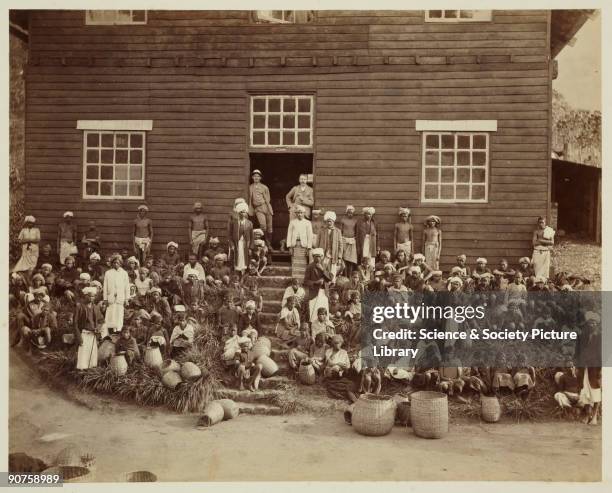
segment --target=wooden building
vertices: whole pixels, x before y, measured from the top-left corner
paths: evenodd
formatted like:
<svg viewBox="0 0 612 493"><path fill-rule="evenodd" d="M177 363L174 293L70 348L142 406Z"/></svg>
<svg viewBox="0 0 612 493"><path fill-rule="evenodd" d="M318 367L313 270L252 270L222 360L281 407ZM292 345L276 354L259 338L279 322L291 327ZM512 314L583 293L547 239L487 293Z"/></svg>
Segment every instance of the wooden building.
<svg viewBox="0 0 612 493"><path fill-rule="evenodd" d="M488 11L30 11L29 19L30 56L27 71L26 157L27 212L36 215L44 240L55 240L57 224L65 210L74 210L79 226L96 219L106 250L129 247L137 205L147 203L155 228L154 252L161 252L169 240L176 240L186 252L188 216L194 201L202 201L214 234L224 238L228 213L236 197L245 197L251 169L259 168L272 192L277 240L285 234L288 219L284 196L302 172L312 174L316 206L342 214L346 205L375 206L381 244L389 249L399 206L411 207L418 250L424 218L431 213L441 216L444 235L442 265L448 267L458 253L488 257L491 263L507 256L512 262L531 251L531 235L537 216L550 213L551 165L550 155L551 87L555 56L586 19L588 11L502 10Z"/></svg>

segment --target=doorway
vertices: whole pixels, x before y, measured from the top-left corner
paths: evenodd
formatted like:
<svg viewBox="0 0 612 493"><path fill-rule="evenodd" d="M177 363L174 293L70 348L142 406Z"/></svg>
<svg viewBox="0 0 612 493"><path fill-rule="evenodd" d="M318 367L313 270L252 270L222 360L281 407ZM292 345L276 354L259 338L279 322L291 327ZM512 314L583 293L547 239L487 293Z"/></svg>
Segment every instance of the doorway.
<svg viewBox="0 0 612 493"><path fill-rule="evenodd" d="M250 174L255 168L262 172L262 182L269 187L271 198L271 204L274 212L273 221L273 234L271 240L274 249L278 249L281 241L285 239L289 222L289 213L286 202L286 195L292 187L299 184L299 174L307 174L311 179L313 171L313 155L309 153L284 153L280 154L270 153L250 153L250 161L249 184L251 183ZM256 217L253 222L257 223Z"/></svg>

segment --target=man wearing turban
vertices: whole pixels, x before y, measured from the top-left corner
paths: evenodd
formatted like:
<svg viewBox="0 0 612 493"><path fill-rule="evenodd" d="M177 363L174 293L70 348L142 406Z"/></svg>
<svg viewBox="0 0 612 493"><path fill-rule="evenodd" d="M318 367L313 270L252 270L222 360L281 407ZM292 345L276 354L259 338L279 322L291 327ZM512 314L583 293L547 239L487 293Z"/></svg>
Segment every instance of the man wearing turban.
<svg viewBox="0 0 612 493"><path fill-rule="evenodd" d="M237 218L232 218L229 225L229 239L231 252L235 270L242 274L245 272L249 263L249 254L251 246L253 243L253 223L247 218L249 208L246 203L242 202L236 205L235 209L237 214Z"/></svg>
<svg viewBox="0 0 612 493"><path fill-rule="evenodd" d="M373 215L375 214L375 209L372 207L364 207L362 210L362 217L358 219L355 227L356 233L356 239L358 259L360 263L364 257L369 259L369 264L374 268L377 248L377 234L376 225L373 219Z"/></svg>
<svg viewBox="0 0 612 493"><path fill-rule="evenodd" d="M318 247L323 250L323 266L330 275L332 281L335 279L338 267L342 259L342 235L340 230L335 227L336 215L333 211L327 211L324 215L324 225L319 233L318 242Z"/></svg>

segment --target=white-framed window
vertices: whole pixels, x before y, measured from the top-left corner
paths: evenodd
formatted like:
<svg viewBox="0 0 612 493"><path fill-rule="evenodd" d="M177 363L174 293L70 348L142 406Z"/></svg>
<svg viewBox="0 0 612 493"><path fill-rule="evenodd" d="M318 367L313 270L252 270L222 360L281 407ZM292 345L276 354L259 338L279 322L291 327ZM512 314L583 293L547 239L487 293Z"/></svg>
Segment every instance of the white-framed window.
<svg viewBox="0 0 612 493"><path fill-rule="evenodd" d="M86 25L122 25L147 24L147 10L86 10L85 19Z"/></svg>
<svg viewBox="0 0 612 493"><path fill-rule="evenodd" d="M251 97L250 143L251 147L275 147L310 148L313 144L313 119L314 99L313 95L258 95Z"/></svg>
<svg viewBox="0 0 612 493"><path fill-rule="evenodd" d="M485 132L445 131L425 131L422 135L423 154L422 159L422 189L421 198L423 202L488 202L489 161L489 133Z"/></svg>
<svg viewBox="0 0 612 493"><path fill-rule="evenodd" d="M83 199L143 199L145 191L146 132L152 128L150 121L122 121L118 122L106 121L79 121L76 128L84 130L83 141Z"/></svg>
<svg viewBox="0 0 612 493"><path fill-rule="evenodd" d="M309 10L299 11L297 10L256 10L255 15L256 21L273 23L294 24L301 24L313 22L315 18L315 10Z"/></svg>
<svg viewBox="0 0 612 493"><path fill-rule="evenodd" d="M492 10L425 10L425 22L477 22L492 21Z"/></svg>

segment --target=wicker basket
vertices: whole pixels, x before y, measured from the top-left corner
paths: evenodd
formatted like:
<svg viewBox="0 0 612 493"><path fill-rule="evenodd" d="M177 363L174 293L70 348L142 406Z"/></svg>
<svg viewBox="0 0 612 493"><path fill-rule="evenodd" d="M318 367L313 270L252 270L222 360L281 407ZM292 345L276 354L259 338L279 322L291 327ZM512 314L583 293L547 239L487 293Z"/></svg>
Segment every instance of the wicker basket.
<svg viewBox="0 0 612 493"><path fill-rule="evenodd" d="M80 448L75 445L69 445L61 450L56 456L55 460L53 462L54 465L59 466L83 466L81 458L84 454L84 453Z"/></svg>
<svg viewBox="0 0 612 493"><path fill-rule="evenodd" d="M130 472L125 475L125 482L157 482L157 477L154 473L147 471L136 471L134 472Z"/></svg>
<svg viewBox="0 0 612 493"><path fill-rule="evenodd" d="M238 416L240 411L239 407L237 403L231 399L219 399L213 402L219 403L222 407L224 411L224 415L223 420L227 420L232 419Z"/></svg>
<svg viewBox="0 0 612 493"><path fill-rule="evenodd" d="M120 354L121 355L116 355L111 357L110 365L112 372L117 376L122 376L126 374L128 369L128 364L126 359L124 355Z"/></svg>
<svg viewBox="0 0 612 493"><path fill-rule="evenodd" d="M198 425L204 427L209 427L215 425L223 420L225 415L223 406L217 401L211 401L205 408L202 415L199 420Z"/></svg>
<svg viewBox="0 0 612 493"><path fill-rule="evenodd" d="M174 360L170 359L166 359L163 363L160 369L161 373L164 374L169 371L179 372L181 368L180 364Z"/></svg>
<svg viewBox="0 0 612 493"><path fill-rule="evenodd" d="M316 381L316 373L314 368L310 362L306 361L302 361L299 366L298 371L298 377L300 382L306 385L313 385Z"/></svg>
<svg viewBox="0 0 612 493"><path fill-rule="evenodd" d="M180 384L182 383L182 379L180 375L175 371L168 371L163 374L162 378L162 382L167 388L174 389Z"/></svg>
<svg viewBox="0 0 612 493"><path fill-rule="evenodd" d="M269 357L271 354L271 341L266 337L259 337L255 343L251 351L254 359L258 358L259 356L264 355Z"/></svg>
<svg viewBox="0 0 612 493"><path fill-rule="evenodd" d="M160 351L159 347L149 347L145 349L144 360L145 365L152 368L161 368L163 362L163 358Z"/></svg>
<svg viewBox="0 0 612 493"><path fill-rule="evenodd" d="M351 421L353 427L358 433L368 436L382 436L387 434L392 430L395 420L396 408L396 404L392 397L385 395L363 394L355 404L353 410Z"/></svg>
<svg viewBox="0 0 612 493"><path fill-rule="evenodd" d="M493 423L498 422L501 416L501 409L499 401L496 396L487 396L481 395L481 415L482 419L486 422Z"/></svg>
<svg viewBox="0 0 612 493"><path fill-rule="evenodd" d="M411 395L410 412L410 416L411 422L415 435L424 438L440 438L448 432L448 424L449 420L448 413L448 398L444 393L429 391L420 391Z"/></svg>
<svg viewBox="0 0 612 493"><path fill-rule="evenodd" d="M274 360L267 356L263 355L257 358L256 362L262 365L262 376L267 378L272 376L279 370L278 366Z"/></svg>
<svg viewBox="0 0 612 493"><path fill-rule="evenodd" d="M87 482L92 480L91 473L89 469L85 467L60 465L49 468L43 471L41 474L46 475L60 475L64 483Z"/></svg>
<svg viewBox="0 0 612 493"><path fill-rule="evenodd" d="M198 379L202 376L202 372L200 368L195 364L191 362L186 362L181 365L180 373L181 377L185 380L190 381L194 381Z"/></svg>

